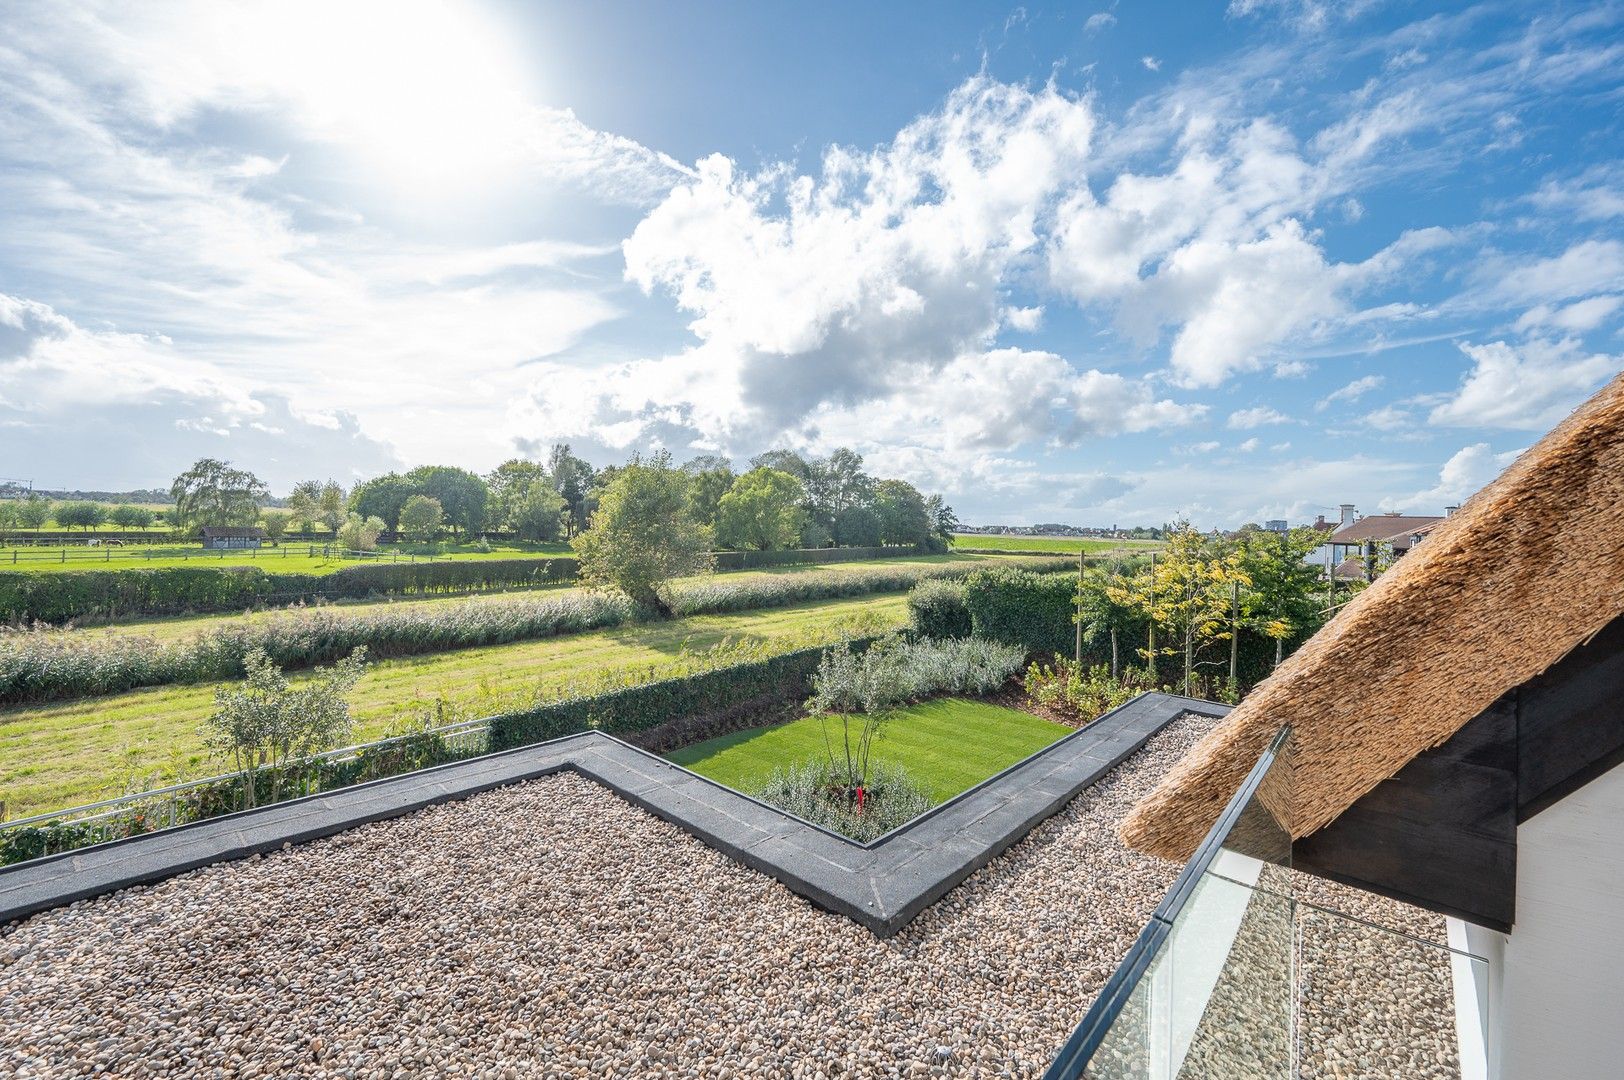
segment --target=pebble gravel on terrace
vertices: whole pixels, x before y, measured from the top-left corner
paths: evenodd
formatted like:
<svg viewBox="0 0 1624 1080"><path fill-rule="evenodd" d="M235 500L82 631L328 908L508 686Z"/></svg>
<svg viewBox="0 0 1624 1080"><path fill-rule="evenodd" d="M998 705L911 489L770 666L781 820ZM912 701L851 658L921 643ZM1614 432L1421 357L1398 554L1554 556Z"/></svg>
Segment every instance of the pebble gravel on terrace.
<svg viewBox="0 0 1624 1080"><path fill-rule="evenodd" d="M1189 715L889 941L805 901L581 777L561 773L251 860L217 866L33 917L0 936L0 1074L22 1077L121 1076L871 1076L1038 1075L1084 1012L1178 872L1178 866L1127 850L1116 837L1116 823L1214 721Z"/></svg>

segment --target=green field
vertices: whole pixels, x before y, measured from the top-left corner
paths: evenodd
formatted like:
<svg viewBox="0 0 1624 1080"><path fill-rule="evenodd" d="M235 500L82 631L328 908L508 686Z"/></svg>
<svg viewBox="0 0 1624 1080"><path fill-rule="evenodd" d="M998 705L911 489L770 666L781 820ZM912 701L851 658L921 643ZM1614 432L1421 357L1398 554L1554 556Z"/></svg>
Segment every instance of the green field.
<svg viewBox="0 0 1624 1080"><path fill-rule="evenodd" d="M150 618L63 631L71 635L148 636L160 641L179 640L196 634L276 617L288 609L274 608L256 612ZM997 562L1001 556L939 555L825 564L802 564L747 571L729 571L714 575L732 581L747 581L753 578L824 571L856 571L897 567L907 565L980 561ZM344 601L330 605L334 610L362 615L387 605L391 610L442 607L446 605L502 602L503 593L471 596L457 595L419 599L391 599ZM550 587L543 592L550 597L567 595L577 590L573 587ZM678 582L698 582L703 578L686 578Z"/></svg>
<svg viewBox="0 0 1624 1080"><path fill-rule="evenodd" d="M1153 540L1105 540L1059 537L1039 537L995 535L955 534L952 543L953 548L983 549L1016 552L1047 553L1055 554L1084 552L1091 554L1134 549L1150 549L1160 546L1161 542Z"/></svg>
<svg viewBox="0 0 1624 1080"><path fill-rule="evenodd" d="M14 547L0 549L0 570L59 572L156 568L258 566L271 573L290 572L321 574L373 562L408 562L429 557L386 547L371 559L345 558L322 554L323 545L291 542L281 546L231 551L208 551L197 545L174 544L148 547ZM457 547L443 546L435 559L475 560L506 559L571 554L570 546L560 543L497 547L486 553L470 546Z"/></svg>
<svg viewBox="0 0 1624 1080"><path fill-rule="evenodd" d="M415 718L428 717L445 722L504 711L604 675L664 673L681 667L683 652L743 638L775 642L787 649L838 639L844 632L872 633L907 622L905 596L891 595L617 628L530 642L384 661L373 665L350 696L356 741L382 737ZM45 706L0 710L0 796L12 818L78 804L183 778L218 773L221 768L203 757L199 726L213 708L214 684L156 688Z"/></svg>
<svg viewBox="0 0 1624 1080"><path fill-rule="evenodd" d="M904 767L933 804L943 802L1070 733L1073 729L1019 711L965 699L939 699L907 707L886 724L873 748L873 759ZM776 768L827 757L823 729L819 719L806 717L781 725L742 731L685 748L666 755L672 761L737 790L752 793L761 788Z"/></svg>

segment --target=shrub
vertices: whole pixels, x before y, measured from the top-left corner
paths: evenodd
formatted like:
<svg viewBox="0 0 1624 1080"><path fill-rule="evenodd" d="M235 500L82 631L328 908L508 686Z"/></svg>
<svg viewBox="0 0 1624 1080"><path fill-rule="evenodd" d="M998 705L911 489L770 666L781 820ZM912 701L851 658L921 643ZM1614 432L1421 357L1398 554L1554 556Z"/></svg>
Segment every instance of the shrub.
<svg viewBox="0 0 1624 1080"><path fill-rule="evenodd" d="M1036 573L1031 570L1013 567L999 567L974 573L965 581L965 599L975 636L1022 647L1032 654L1069 654L1073 647L1075 628L1073 620L1077 577L1075 573Z"/></svg>
<svg viewBox="0 0 1624 1080"><path fill-rule="evenodd" d="M1051 666L1032 662L1024 676L1023 685L1028 696L1040 706L1071 714L1086 723L1127 702L1141 693L1157 689L1157 678L1142 669L1131 667L1123 670L1120 678L1113 678L1107 665L1081 666L1069 660L1059 659Z"/></svg>
<svg viewBox="0 0 1624 1080"><path fill-rule="evenodd" d="M966 605L964 585L959 581L933 578L916 586L907 594L911 625L920 636L940 639L968 637L972 631L970 613Z"/></svg>
<svg viewBox="0 0 1624 1080"><path fill-rule="evenodd" d="M833 771L828 762L809 761L777 770L756 794L758 798L800 818L865 844L927 811L932 804L902 768L880 761L871 767L870 782L863 790L862 808L859 813L855 795L847 792L843 774Z"/></svg>

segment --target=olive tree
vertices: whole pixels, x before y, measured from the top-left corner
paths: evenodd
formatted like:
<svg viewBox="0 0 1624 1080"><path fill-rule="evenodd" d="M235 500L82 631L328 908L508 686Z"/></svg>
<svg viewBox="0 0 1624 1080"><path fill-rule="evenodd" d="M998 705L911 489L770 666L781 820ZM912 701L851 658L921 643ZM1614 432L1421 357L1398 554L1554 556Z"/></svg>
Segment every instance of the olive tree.
<svg viewBox="0 0 1624 1080"><path fill-rule="evenodd" d="M271 802L280 798L284 770L291 763L334 746L349 736L350 718L346 695L366 670L366 648L357 647L349 657L317 672L299 688L292 688L279 667L257 646L245 658L246 677L239 685L216 690L214 711L205 722L203 733L207 749L230 764L242 778L244 807L254 806L259 770L269 770Z"/></svg>

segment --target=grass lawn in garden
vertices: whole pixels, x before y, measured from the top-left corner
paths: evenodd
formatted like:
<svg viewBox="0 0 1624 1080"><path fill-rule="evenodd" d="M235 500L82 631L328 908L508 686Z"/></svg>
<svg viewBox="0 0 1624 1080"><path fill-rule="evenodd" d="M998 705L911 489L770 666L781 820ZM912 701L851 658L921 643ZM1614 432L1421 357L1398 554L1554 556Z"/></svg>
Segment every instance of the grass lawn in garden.
<svg viewBox="0 0 1624 1080"><path fill-rule="evenodd" d="M1074 554L1080 551L1090 554L1101 554L1112 551L1150 550L1161 546L1162 542L1153 540L1120 540L1055 537L1036 537L981 534L955 534L951 542L954 549L981 549L1040 554Z"/></svg>
<svg viewBox="0 0 1624 1080"><path fill-rule="evenodd" d="M386 736L403 722L426 715L446 722L505 711L603 675L635 673L667 677L681 672L684 650L699 651L729 639L751 638L780 643L784 650L837 640L843 633L868 634L903 625L908 620L904 595L893 594L739 613L642 624L526 642L382 661L373 665L349 696L356 742ZM0 799L14 818L158 786L173 779L213 775L223 768L203 757L200 727L213 708L215 683L154 688L76 701L0 710ZM291 675L294 686L309 676Z"/></svg>
<svg viewBox="0 0 1624 1080"><path fill-rule="evenodd" d="M933 804L943 802L1074 731L1028 713L973 700L947 698L922 702L899 711L884 727L873 748L873 759L904 767ZM746 730L703 742L666 755L674 762L739 791L753 793L763 787L774 769L827 757L823 723L816 717L806 717L781 725ZM839 721L831 717L827 726L838 758L843 761Z"/></svg>

